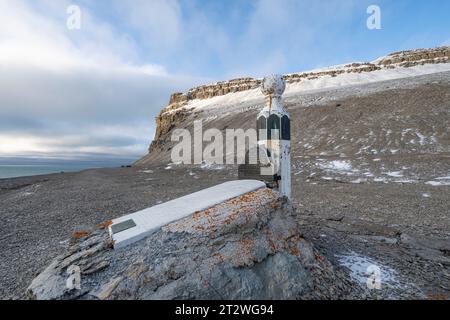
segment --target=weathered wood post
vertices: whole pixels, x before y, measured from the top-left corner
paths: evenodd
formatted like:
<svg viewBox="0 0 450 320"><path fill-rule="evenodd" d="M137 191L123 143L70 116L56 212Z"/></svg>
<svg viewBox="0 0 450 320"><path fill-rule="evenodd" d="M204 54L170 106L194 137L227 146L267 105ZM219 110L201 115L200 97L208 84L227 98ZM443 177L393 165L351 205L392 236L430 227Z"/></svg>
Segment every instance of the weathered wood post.
<svg viewBox="0 0 450 320"><path fill-rule="evenodd" d="M290 141L291 137L290 122L290 117L283 105L282 100L282 96L286 86L283 77L279 75L271 75L264 78L261 87L262 92L266 97L266 105L257 117L258 143L260 150L266 150L268 159L271 163L271 169L278 179L278 185L280 193L284 196L291 198L291 148Z"/></svg>

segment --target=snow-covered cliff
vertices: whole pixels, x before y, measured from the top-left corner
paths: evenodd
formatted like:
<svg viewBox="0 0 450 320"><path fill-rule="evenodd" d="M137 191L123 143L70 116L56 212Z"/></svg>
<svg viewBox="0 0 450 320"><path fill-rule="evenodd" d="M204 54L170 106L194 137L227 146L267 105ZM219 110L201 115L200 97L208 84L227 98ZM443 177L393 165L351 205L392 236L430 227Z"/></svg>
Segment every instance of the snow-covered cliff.
<svg viewBox="0 0 450 320"><path fill-rule="evenodd" d="M305 107L354 96L356 92L369 94L384 90L382 83L389 81L393 83L391 87L412 84L415 78L450 71L450 47L440 47L438 48L396 52L380 58L372 62L359 62L340 65L310 71L284 75L287 85L284 99L290 109L298 107ZM176 93L172 95L168 106L164 108L156 119L157 127L155 137L149 149L151 153L136 163L141 165L151 162L168 162L171 148L170 137L172 130L176 128L190 128L194 119L203 119L204 126L222 129L229 127L245 129L254 126L253 113L264 104L264 98L259 88L262 79L242 78L193 88L184 93ZM397 148L385 146L375 151L378 153ZM314 145L313 141L304 141L303 145ZM329 152L318 147L317 153ZM334 150L339 151L339 145L333 145ZM437 127L445 120L440 119L437 123ZM402 130L413 129L406 126ZM410 142L414 139L408 136ZM395 99L395 94L390 97ZM303 135L300 139L305 140Z"/></svg>

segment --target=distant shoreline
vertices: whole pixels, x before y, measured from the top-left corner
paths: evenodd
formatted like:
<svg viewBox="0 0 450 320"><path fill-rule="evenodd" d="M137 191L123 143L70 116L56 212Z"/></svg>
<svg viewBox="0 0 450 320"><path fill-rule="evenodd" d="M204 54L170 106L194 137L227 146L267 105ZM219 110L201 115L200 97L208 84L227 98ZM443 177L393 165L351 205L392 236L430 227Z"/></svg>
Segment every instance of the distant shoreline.
<svg viewBox="0 0 450 320"><path fill-rule="evenodd" d="M30 177L46 175L52 174L69 173L74 173L86 170L92 169L113 168L117 168L129 166L127 164L107 163L102 164L84 163L70 163L68 164L20 164L16 165L10 164L0 164L0 179L10 179L26 177Z"/></svg>
<svg viewBox="0 0 450 320"><path fill-rule="evenodd" d="M99 167L74 168L63 168L57 169L50 166L18 166L8 165L6 166L0 165L0 179L11 179L27 177L36 177L45 175L67 173L74 173L90 169L99 169Z"/></svg>

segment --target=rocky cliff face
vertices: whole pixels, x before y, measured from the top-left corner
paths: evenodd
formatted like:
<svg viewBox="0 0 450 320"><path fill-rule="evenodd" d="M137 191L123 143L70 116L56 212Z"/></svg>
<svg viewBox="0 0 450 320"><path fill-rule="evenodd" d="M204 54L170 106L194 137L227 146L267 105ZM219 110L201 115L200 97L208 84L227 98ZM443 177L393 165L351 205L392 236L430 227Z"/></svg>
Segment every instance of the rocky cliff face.
<svg viewBox="0 0 450 320"><path fill-rule="evenodd" d="M450 71L450 46L439 48L397 52L369 63L353 63L309 72L289 74L284 76L287 82L287 87L284 99L293 120L295 141L301 145L300 149L294 148L294 152L309 155L363 155L388 154L393 150L399 153L406 152L445 152L447 117L442 115L448 114L446 98L449 92L435 81L427 81L424 75L446 71ZM135 164L142 165L158 162L170 162L171 134L174 128L192 129L193 120L203 120L204 129L249 128L255 126L256 110L264 104L264 98L259 91L260 79L244 78L193 88L184 94L180 93L172 95L169 106L162 110L156 120L157 126L155 137L149 149L150 153ZM420 93L413 87L431 84L437 88ZM416 80L407 80L422 75L425 80L413 85ZM378 93L385 90L389 91L381 100ZM398 99L399 95L409 101L406 105ZM363 99L372 93L377 93L377 97ZM343 99L352 98L349 106ZM297 129L309 129L301 132ZM322 108L308 108L319 106Z"/></svg>
<svg viewBox="0 0 450 320"><path fill-rule="evenodd" d="M400 67L408 68L419 65L446 63L450 62L450 47L442 47L434 49L423 49L408 51L403 51L392 53L371 63L354 63L336 67L332 67L327 70L321 71L303 72L284 75L284 77L287 83L301 82L303 80L309 80L327 76L335 77L340 74L370 72L385 69L392 69ZM234 93L258 88L261 83L261 79L247 78L240 78L197 87L191 89L186 93L175 93L170 98L169 105L163 110L162 114L181 107L190 100L201 99L207 99L228 94L229 93Z"/></svg>
<svg viewBox="0 0 450 320"><path fill-rule="evenodd" d="M66 253L60 256L40 275L34 280L28 290L29 297L33 299L257 299L344 298L352 284L306 241L302 238L298 217L290 202L270 189L260 189L168 225L148 238L122 250L114 250L107 231L101 228L74 241ZM80 286L71 288L67 279L77 269L81 278Z"/></svg>
<svg viewBox="0 0 450 320"><path fill-rule="evenodd" d="M170 98L169 105L163 109L156 119L156 125L157 125L155 137L150 146L149 151L161 152L169 144L168 135L174 127L183 127L183 122L192 113L189 107L189 103L195 100L205 100L230 94L231 93L247 92L259 88L262 79L246 78L241 78L208 85L201 86L193 88L185 93L175 93ZM289 74L284 76L288 86L296 84L302 85L302 82L341 77L347 75L369 74L375 71L392 70L399 70L419 66L441 64L445 64L450 62L450 47L441 47L439 48L396 52L370 63L355 63L338 66L315 71Z"/></svg>
<svg viewBox="0 0 450 320"><path fill-rule="evenodd" d="M411 67L419 65L432 64L444 63L448 63L450 58L450 47L441 47L433 49L422 49L416 50L395 52L388 55L387 57L377 60L376 63L381 66L386 67L391 69L397 67Z"/></svg>

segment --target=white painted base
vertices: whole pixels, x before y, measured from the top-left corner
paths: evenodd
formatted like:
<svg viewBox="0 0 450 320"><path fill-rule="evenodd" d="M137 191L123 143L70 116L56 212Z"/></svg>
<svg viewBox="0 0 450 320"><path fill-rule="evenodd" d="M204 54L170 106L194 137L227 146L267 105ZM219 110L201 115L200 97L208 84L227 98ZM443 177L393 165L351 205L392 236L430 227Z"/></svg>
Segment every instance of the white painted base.
<svg viewBox="0 0 450 320"><path fill-rule="evenodd" d="M280 183L280 194L292 200L291 195L291 146L290 141L282 140L280 146L280 174L281 178Z"/></svg>
<svg viewBox="0 0 450 320"><path fill-rule="evenodd" d="M291 200L291 142L288 140L261 140L257 142L259 145L264 147L264 150L269 150L271 154L269 160L271 164L271 167L263 168L261 173L265 175L277 174L281 177L279 191L281 195L285 196Z"/></svg>
<svg viewBox="0 0 450 320"><path fill-rule="evenodd" d="M118 249L140 240L150 235L164 226L170 223L192 215L196 212L205 210L223 202L240 196L249 192L267 187L264 182L253 180L239 180L224 183L162 204L113 220L113 225L132 219L137 226L114 234L109 226L109 231L114 241L114 247Z"/></svg>

